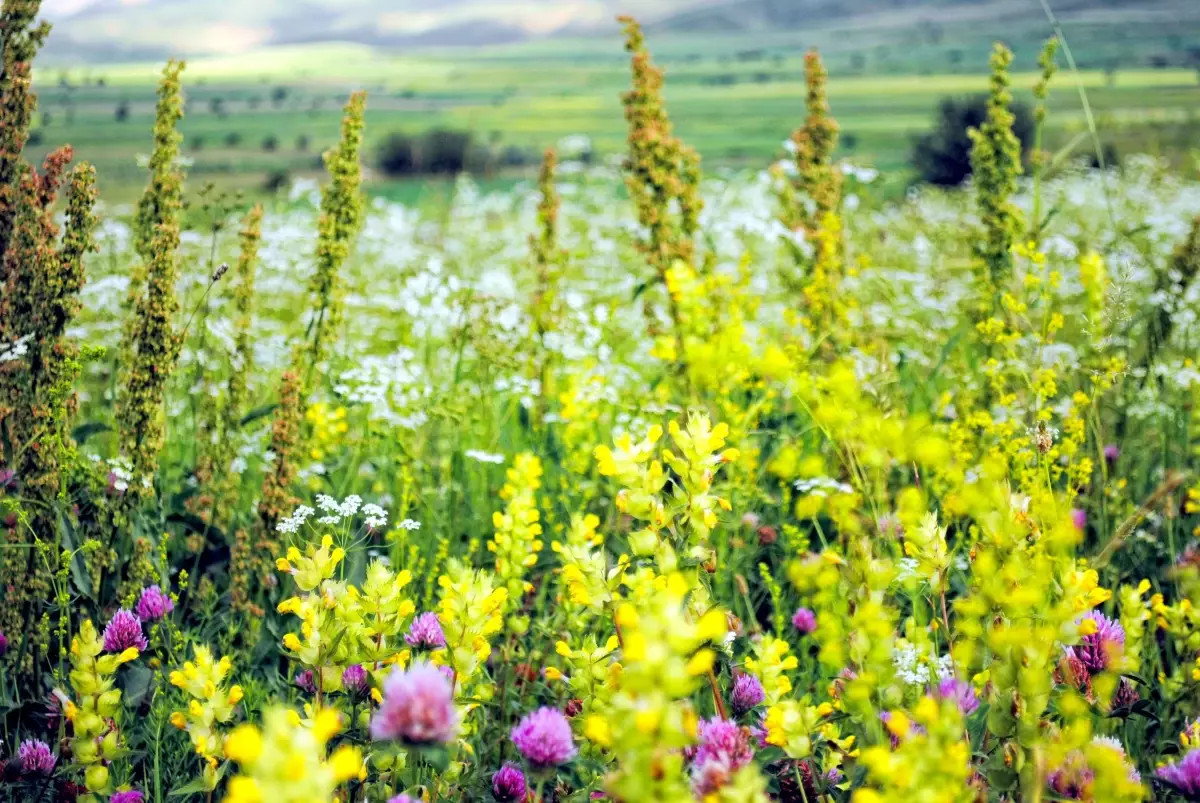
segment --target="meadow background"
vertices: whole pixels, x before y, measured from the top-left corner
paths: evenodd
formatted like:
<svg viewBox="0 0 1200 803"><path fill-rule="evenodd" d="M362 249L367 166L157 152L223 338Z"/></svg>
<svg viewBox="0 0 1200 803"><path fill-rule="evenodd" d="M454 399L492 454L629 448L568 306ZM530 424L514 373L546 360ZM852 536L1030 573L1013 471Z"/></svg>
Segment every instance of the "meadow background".
<svg viewBox="0 0 1200 803"><path fill-rule="evenodd" d="M306 4L304 12L257 2L253 9L179 2L126 5L98 3L60 21L38 74L42 113L35 127L46 145L68 140L99 169L106 197L131 199L143 181L135 156L148 152L145 132L153 117L155 80L163 57L190 57L184 151L196 181L252 190L285 185L292 177L320 175L320 155L336 138L343 100L354 87L370 90L366 162L377 162L378 145L395 131L418 135L438 127L469 133L480 151L473 172L504 187L534 171L542 149L572 135L585 135L598 158L622 153L625 135L619 106L629 70L612 21L619 9L606 3L446 3L429 9L371 2ZM931 129L938 101L984 91L991 42L1003 39L1014 51L1017 98L1029 102L1041 43L1051 29L1037 0L984 0L973 2L686 2L636 3L670 79L666 90L676 128L711 167L754 167L778 157L801 109L804 52L819 47L830 75L831 108L843 127L839 155L883 169L896 185L903 185L913 137ZM1144 153L1182 159L1200 143L1197 120L1200 85L1200 9L1188 0L1072 1L1053 9L1067 28L1079 72L1056 84L1047 142L1053 149L1069 145L1088 127L1077 89L1084 86L1106 140L1119 153ZM376 172L370 191L411 200L428 181L390 181Z"/></svg>
<svg viewBox="0 0 1200 803"><path fill-rule="evenodd" d="M1200 801L1200 190L1197 180L1198 7L1189 0L1023 2L663 0L624 10L608 0L197 3L190 0L3 0L0 37L0 798L12 803L893 803ZM970 95L979 118L931 141L958 147L955 182L932 187L909 154L942 103Z"/></svg>

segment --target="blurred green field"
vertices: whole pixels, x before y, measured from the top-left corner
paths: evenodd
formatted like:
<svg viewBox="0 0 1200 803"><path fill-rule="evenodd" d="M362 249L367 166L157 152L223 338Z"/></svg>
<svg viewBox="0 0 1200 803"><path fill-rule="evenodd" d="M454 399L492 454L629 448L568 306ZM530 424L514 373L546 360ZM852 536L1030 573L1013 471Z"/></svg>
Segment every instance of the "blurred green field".
<svg viewBox="0 0 1200 803"><path fill-rule="evenodd" d="M512 174L544 148L569 135L587 134L598 156L621 152L625 132L619 96L628 83L628 69L618 44L582 41L573 52L561 39L510 47L397 56L359 45L317 45L271 48L244 55L197 60L185 73L189 104L182 128L194 179L237 188L259 189L272 179L318 173L320 152L335 140L343 101L353 88L369 90L368 135L370 150L392 131L419 133L440 126L467 130L492 153L496 172ZM678 132L699 150L708 165L759 165L773 159L803 114L803 49L793 34L790 50L768 36L752 50L723 50L702 36L665 38L659 59L667 68L667 100ZM922 61L906 60L896 44L828 52L831 103L843 131L842 151L845 157L890 171L905 166L912 137L928 129L940 98L983 91L987 41L956 43L972 62L951 64L939 48L921 50ZM38 76L41 102L37 128L40 148L67 142L98 166L106 197L131 198L145 178L137 156L149 152L157 64L43 70ZM1120 150L1183 154L1200 145L1200 72L1189 68L1109 68L1060 73L1051 95L1050 144L1065 144L1086 127L1076 82L1083 83L1104 137ZM1017 97L1028 97L1035 75L1029 71L1016 74ZM1018 52L1019 66L1032 60L1030 52ZM1094 63L1104 52L1084 51Z"/></svg>

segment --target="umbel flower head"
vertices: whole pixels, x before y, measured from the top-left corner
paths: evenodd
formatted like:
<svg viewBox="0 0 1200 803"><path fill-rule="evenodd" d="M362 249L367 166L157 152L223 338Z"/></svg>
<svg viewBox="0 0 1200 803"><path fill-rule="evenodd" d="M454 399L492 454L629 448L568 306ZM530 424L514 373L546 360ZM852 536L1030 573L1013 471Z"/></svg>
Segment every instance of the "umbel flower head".
<svg viewBox="0 0 1200 803"><path fill-rule="evenodd" d="M431 650L444 648L446 644L445 637L437 614L433 612L426 612L417 616L413 621L408 632L405 636L405 642L410 646L417 649Z"/></svg>
<svg viewBox="0 0 1200 803"><path fill-rule="evenodd" d="M397 741L413 746L444 744L453 740L457 732L458 715L454 705L452 685L439 668L423 661L417 661L405 671L397 667L383 683L383 700L370 725L371 737L378 741Z"/></svg>
<svg viewBox="0 0 1200 803"><path fill-rule="evenodd" d="M138 617L144 622L156 621L162 618L174 610L174 604L169 595L165 594L158 585L152 585L144 589L135 607L135 611Z"/></svg>
<svg viewBox="0 0 1200 803"><path fill-rule="evenodd" d="M524 717L511 732L511 738L520 753L534 768L545 769L563 764L571 760L576 753L571 727L565 715L557 709L549 707L542 707Z"/></svg>
<svg viewBox="0 0 1200 803"><path fill-rule="evenodd" d="M40 740L27 740L22 742L18 750L18 754L24 773L28 775L40 775L47 776L53 773L56 765L57 759L47 744Z"/></svg>
<svg viewBox="0 0 1200 803"><path fill-rule="evenodd" d="M505 765L492 776L492 793L497 803L524 803L528 795L526 779L524 773L516 766L510 763Z"/></svg>
<svg viewBox="0 0 1200 803"><path fill-rule="evenodd" d="M114 653L119 653L132 647L144 652L148 647L148 643L143 633L141 621L137 615L126 609L119 609L105 628L103 636L104 651Z"/></svg>

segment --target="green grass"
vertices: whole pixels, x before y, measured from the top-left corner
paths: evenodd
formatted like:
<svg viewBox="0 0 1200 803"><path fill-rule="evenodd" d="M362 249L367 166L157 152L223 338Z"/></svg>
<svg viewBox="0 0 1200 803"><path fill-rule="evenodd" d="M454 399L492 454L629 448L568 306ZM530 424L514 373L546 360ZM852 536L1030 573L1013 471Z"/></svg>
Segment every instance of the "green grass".
<svg viewBox="0 0 1200 803"><path fill-rule="evenodd" d="M356 87L369 89L368 135L371 147L392 131L421 132L439 125L468 130L498 150L514 145L531 157L568 134L588 134L601 155L620 152L626 137L619 96L628 83L628 69L618 45L585 40L574 55L563 51L561 41L461 52L397 56L350 44L271 48L244 55L199 59L184 73L190 101L182 128L194 178L253 189L275 172L302 175L319 173L319 154L336 139L343 99ZM678 133L700 151L707 164L764 165L779 154L780 144L802 118L804 90L802 55L793 51L760 56L691 58L680 37L666 37L661 60L668 66L667 99ZM45 148L68 141L97 166L108 197L130 198L145 179L136 157L148 151L157 64L145 63L39 73L41 108L39 135ZM889 170L904 167L912 137L928 128L940 98L983 91L985 75L943 71L924 75L864 67L864 75L839 70L840 55L834 50L829 90L834 112L843 128L843 156ZM1118 71L1086 70L1079 74L1108 138L1135 150L1185 150L1200 143L1190 131L1200 102L1200 75L1195 70L1130 68ZM1085 125L1073 75L1058 77L1051 99L1050 142L1061 145ZM1027 98L1036 74L1026 71L1015 76L1018 97ZM712 37L686 37L687 48L702 52ZM120 104L128 105L127 120L115 120ZM288 94L281 103L271 101L278 87Z"/></svg>

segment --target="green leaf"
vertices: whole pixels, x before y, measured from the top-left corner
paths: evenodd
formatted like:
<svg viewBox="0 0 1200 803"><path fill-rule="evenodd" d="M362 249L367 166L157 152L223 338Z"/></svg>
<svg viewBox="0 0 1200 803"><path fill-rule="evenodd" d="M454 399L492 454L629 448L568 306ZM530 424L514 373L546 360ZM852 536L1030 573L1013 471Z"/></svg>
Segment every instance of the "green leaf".
<svg viewBox="0 0 1200 803"><path fill-rule="evenodd" d="M277 402L261 406L252 410L248 413L240 420L239 425L244 427L271 414L279 406Z"/></svg>
<svg viewBox="0 0 1200 803"><path fill-rule="evenodd" d="M91 421L77 426L72 432L72 436L76 443L80 445L84 443L93 435L112 431L112 427L106 423L95 421Z"/></svg>
<svg viewBox="0 0 1200 803"><path fill-rule="evenodd" d="M121 674L122 698L128 709L137 709L145 699L151 688L153 682L154 674L148 667L140 664L132 664Z"/></svg>

